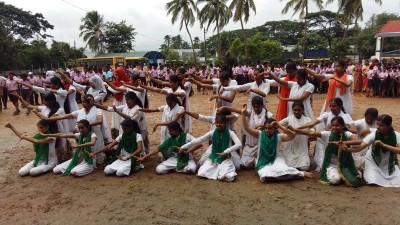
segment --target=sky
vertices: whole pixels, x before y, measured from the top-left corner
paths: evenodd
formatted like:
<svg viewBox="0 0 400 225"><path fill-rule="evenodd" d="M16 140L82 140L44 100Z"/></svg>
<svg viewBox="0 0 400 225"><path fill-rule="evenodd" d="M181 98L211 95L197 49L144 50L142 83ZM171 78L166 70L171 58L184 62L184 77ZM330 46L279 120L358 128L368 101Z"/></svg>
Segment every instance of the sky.
<svg viewBox="0 0 400 225"><path fill-rule="evenodd" d="M189 41L189 37L185 29L179 30L179 23L172 25L171 20L171 16L166 15L165 4L170 0L118 0L114 1L96 0L0 0L32 13L42 13L46 20L55 27L53 30L48 30L48 34L54 36L54 40L66 42L73 46L75 41L76 47L85 47L85 43L79 36L79 26L87 11L96 10L103 15L106 21L118 22L125 20L128 25L132 25L137 33L134 48L135 51L143 51L158 50L163 41L164 35L169 35L173 36L180 34L184 40ZM268 21L288 19L291 20L298 20L299 16L290 11L284 16L281 11L287 1L275 0L254 0L257 10L256 14L252 13L248 23L244 25L246 29L262 25ZM380 6L373 0L363 0L364 8L364 24L374 14L386 12L399 14L400 8L400 1L394 0L382 0L382 5ZM197 36L202 40L204 39L204 33L197 22L190 29L193 38ZM223 29L226 31L240 29L240 23L231 22ZM337 12L337 0L325 7L325 9ZM214 35L212 24L205 38ZM313 3L310 8L310 12L317 12L317 8ZM47 43L52 43L50 38ZM203 7L200 3L199 8Z"/></svg>

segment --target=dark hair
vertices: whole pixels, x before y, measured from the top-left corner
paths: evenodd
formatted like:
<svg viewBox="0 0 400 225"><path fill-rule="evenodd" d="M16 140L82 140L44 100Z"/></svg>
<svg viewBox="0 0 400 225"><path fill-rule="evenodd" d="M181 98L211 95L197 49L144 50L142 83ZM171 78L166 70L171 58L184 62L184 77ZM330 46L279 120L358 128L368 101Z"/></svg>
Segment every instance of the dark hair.
<svg viewBox="0 0 400 225"><path fill-rule="evenodd" d="M335 121L339 123L340 125L345 126L346 126L344 119L340 116L336 116L332 118L330 122L331 123Z"/></svg>
<svg viewBox="0 0 400 225"><path fill-rule="evenodd" d="M307 80L308 76L308 72L307 74L306 70L302 69L298 69L300 70L297 70L297 76L301 79Z"/></svg>
<svg viewBox="0 0 400 225"><path fill-rule="evenodd" d="M170 129L175 130L181 132L183 132L183 130L181 126L178 122L174 121L170 123L169 122L168 129Z"/></svg>
<svg viewBox="0 0 400 225"><path fill-rule="evenodd" d="M184 86L182 84L180 77L177 75L172 75L171 77L170 75L169 81L173 83L178 83L178 84L184 91Z"/></svg>
<svg viewBox="0 0 400 225"><path fill-rule="evenodd" d="M381 122L388 126L392 126L392 118L391 116L386 114L381 114L383 115L380 115L377 117L377 121Z"/></svg>
<svg viewBox="0 0 400 225"><path fill-rule="evenodd" d="M89 100L93 100L93 104L94 102L94 98L91 94L87 94L82 97L82 101L89 102L91 101Z"/></svg>
<svg viewBox="0 0 400 225"><path fill-rule="evenodd" d="M296 63L292 62L290 62L286 64L286 70L297 70L297 66Z"/></svg>
<svg viewBox="0 0 400 225"><path fill-rule="evenodd" d="M184 74L188 71L183 67L181 67L177 69L178 72L182 74Z"/></svg>
<svg viewBox="0 0 400 225"><path fill-rule="evenodd" d="M50 83L51 83L58 86L58 88L62 88L63 90L65 89L63 84L60 78L58 77L53 77L50 79ZM63 107L66 114L69 114L70 112L70 106L68 97L67 96L64 102L64 107Z"/></svg>
<svg viewBox="0 0 400 225"><path fill-rule="evenodd" d="M343 112L346 113L346 112L343 106L343 100L339 98L334 98L329 102L334 102L335 103L341 107Z"/></svg>
<svg viewBox="0 0 400 225"><path fill-rule="evenodd" d="M219 76L219 79L222 80L229 80L231 78L229 74L230 73L223 71L225 72L221 72Z"/></svg>
<svg viewBox="0 0 400 225"><path fill-rule="evenodd" d="M364 117L368 115L370 115L374 118L376 118L374 119L378 118L378 110L375 108L369 108L365 111L364 116Z"/></svg>
<svg viewBox="0 0 400 225"><path fill-rule="evenodd" d="M345 60L341 59L339 59L338 61L337 59L337 64L344 68L347 66L345 65L347 65Z"/></svg>
<svg viewBox="0 0 400 225"><path fill-rule="evenodd" d="M304 108L304 105L302 101L294 101L292 105L292 109L296 106L300 106L304 111L305 106Z"/></svg>
<svg viewBox="0 0 400 225"><path fill-rule="evenodd" d="M268 119L268 111L265 104L264 105L264 100L259 96L254 96L251 101L252 106L255 105L260 105L264 108L266 112L265 115L265 119Z"/></svg>
<svg viewBox="0 0 400 225"><path fill-rule="evenodd" d="M140 134L141 132L138 122L134 120L126 119L127 120L123 120L120 124L122 126L124 126L132 128L133 131Z"/></svg>
<svg viewBox="0 0 400 225"><path fill-rule="evenodd" d="M144 104L142 108L145 107L143 108L148 108L149 104L148 98L147 91L146 91L144 103L142 104ZM139 75L136 75L132 76L132 81L140 80L140 76Z"/></svg>
<svg viewBox="0 0 400 225"><path fill-rule="evenodd" d="M134 92L130 91L128 91L125 96L125 98L128 98L134 100L136 105L137 105L141 108L143 108L142 102L141 101Z"/></svg>
<svg viewBox="0 0 400 225"><path fill-rule="evenodd" d="M264 72L264 68L260 67L255 70L259 72L259 73L263 73Z"/></svg>
<svg viewBox="0 0 400 225"><path fill-rule="evenodd" d="M268 123L271 123L277 121L273 118L267 118L264 123L264 125Z"/></svg>
<svg viewBox="0 0 400 225"><path fill-rule="evenodd" d="M179 100L177 96L171 93L169 93L166 97L166 101L171 101L175 102L180 106L181 106L181 102Z"/></svg>
<svg viewBox="0 0 400 225"><path fill-rule="evenodd" d="M78 125L79 123L84 125L86 127L90 129L91 129L91 126L89 121L85 119L83 119L77 122Z"/></svg>
<svg viewBox="0 0 400 225"><path fill-rule="evenodd" d="M51 93L45 95L43 100L49 103L49 106L50 112L48 116L49 117L53 116L58 110L60 107L59 103L56 101L56 97L55 94Z"/></svg>
<svg viewBox="0 0 400 225"><path fill-rule="evenodd" d="M220 68L220 73L219 78L221 78L220 75L221 77L221 73L226 72L227 72L230 78L233 79L233 75L232 70L230 65L226 64L222 64Z"/></svg>
<svg viewBox="0 0 400 225"><path fill-rule="evenodd" d="M39 125L46 127L50 127L49 128L51 131L50 126L50 122L48 120L42 119L38 121L37 124L38 125Z"/></svg>
<svg viewBox="0 0 400 225"><path fill-rule="evenodd" d="M225 124L228 120L226 117L226 115L221 113L217 113L219 114L216 114L215 121L218 119L222 120Z"/></svg>

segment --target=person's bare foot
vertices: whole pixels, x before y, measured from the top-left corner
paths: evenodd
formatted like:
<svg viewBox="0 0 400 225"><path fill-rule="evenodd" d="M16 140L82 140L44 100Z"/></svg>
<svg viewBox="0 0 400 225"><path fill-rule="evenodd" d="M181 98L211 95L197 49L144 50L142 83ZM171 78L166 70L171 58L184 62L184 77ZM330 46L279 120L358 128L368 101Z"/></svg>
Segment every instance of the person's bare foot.
<svg viewBox="0 0 400 225"><path fill-rule="evenodd" d="M313 179L317 178L317 175L312 172L304 172L304 177L307 178Z"/></svg>

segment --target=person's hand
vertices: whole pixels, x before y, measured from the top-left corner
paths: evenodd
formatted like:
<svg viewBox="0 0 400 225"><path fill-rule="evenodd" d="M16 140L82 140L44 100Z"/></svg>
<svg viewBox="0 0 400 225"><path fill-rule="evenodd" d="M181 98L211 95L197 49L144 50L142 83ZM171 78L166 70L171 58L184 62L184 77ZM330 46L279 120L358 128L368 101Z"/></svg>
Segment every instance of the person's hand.
<svg viewBox="0 0 400 225"><path fill-rule="evenodd" d="M157 129L159 125L160 124L156 124L153 128L153 135L154 133Z"/></svg>
<svg viewBox="0 0 400 225"><path fill-rule="evenodd" d="M10 94L16 97L18 97L20 95L15 91L11 92Z"/></svg>
<svg viewBox="0 0 400 225"><path fill-rule="evenodd" d="M220 156L223 156L227 153L223 152L219 152L221 153L215 153Z"/></svg>
<svg viewBox="0 0 400 225"><path fill-rule="evenodd" d="M33 113L40 119L48 120L49 118L38 112L39 111L34 110Z"/></svg>
<svg viewBox="0 0 400 225"><path fill-rule="evenodd" d="M112 105L112 107L115 113L116 112L118 111L118 110L116 106L114 105Z"/></svg>
<svg viewBox="0 0 400 225"><path fill-rule="evenodd" d="M209 101L213 101L215 99L219 97L219 95L214 95L210 97Z"/></svg>
<svg viewBox="0 0 400 225"><path fill-rule="evenodd" d="M96 153L94 152L90 152L84 151L89 155L87 156L92 157L96 155Z"/></svg>
<svg viewBox="0 0 400 225"><path fill-rule="evenodd" d="M141 162L145 160L145 159L146 158L142 157L133 156L133 159L134 157L137 161L141 161Z"/></svg>
<svg viewBox="0 0 400 225"><path fill-rule="evenodd" d="M276 96L279 100L283 100L281 96L280 95L276 95Z"/></svg>
<svg viewBox="0 0 400 225"><path fill-rule="evenodd" d="M254 90L251 88L247 90L244 95L246 96L247 95Z"/></svg>
<svg viewBox="0 0 400 225"><path fill-rule="evenodd" d="M241 115L246 115L247 113L247 104L244 104L241 110Z"/></svg>
<svg viewBox="0 0 400 225"><path fill-rule="evenodd" d="M78 145L74 144L71 144L71 148L74 149L78 148Z"/></svg>
<svg viewBox="0 0 400 225"><path fill-rule="evenodd" d="M289 125L285 127L288 128L286 129L293 131L297 130L291 125Z"/></svg>
<svg viewBox="0 0 400 225"><path fill-rule="evenodd" d="M121 161L126 161L130 159L129 157L119 156L118 155L118 159L123 160Z"/></svg>
<svg viewBox="0 0 400 225"><path fill-rule="evenodd" d="M377 141L374 141L374 145L381 147L385 144L381 141L379 140L375 140Z"/></svg>
<svg viewBox="0 0 400 225"><path fill-rule="evenodd" d="M280 128L280 124L276 121L273 121L271 124L272 126L276 128Z"/></svg>
<svg viewBox="0 0 400 225"><path fill-rule="evenodd" d="M183 147L174 146L177 150L179 153L185 153L186 152L185 149L181 148Z"/></svg>
<svg viewBox="0 0 400 225"><path fill-rule="evenodd" d="M120 81L122 85L126 86L125 85L127 84L123 81Z"/></svg>

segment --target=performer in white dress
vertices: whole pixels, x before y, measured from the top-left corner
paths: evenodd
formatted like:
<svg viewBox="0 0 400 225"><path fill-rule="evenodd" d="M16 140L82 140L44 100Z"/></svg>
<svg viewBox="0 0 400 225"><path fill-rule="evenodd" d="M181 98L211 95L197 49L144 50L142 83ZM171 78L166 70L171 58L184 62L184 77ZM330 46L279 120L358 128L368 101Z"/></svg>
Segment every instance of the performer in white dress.
<svg viewBox="0 0 400 225"><path fill-rule="evenodd" d="M283 86L290 89L290 93L288 98L284 98L279 95L276 96L282 101L287 101L288 117L293 115L292 106L294 101L302 101L304 106L304 110L305 116L311 118L313 121L314 115L311 104L311 97L314 90L314 85L308 82L308 73L304 70L301 69L296 71L296 82L288 81L283 80L279 78L272 74L269 76L274 79L278 83Z"/></svg>
<svg viewBox="0 0 400 225"><path fill-rule="evenodd" d="M316 131L331 130L331 126L330 122L334 117L339 116L343 118L347 127L349 131L355 134L357 131L354 125L354 123L350 115L345 113L344 111L343 101L339 98L333 98L329 104L330 111L322 113L317 119L311 122L306 124L299 127L299 129L310 128L316 126ZM320 171L323 161L324 154L323 153L326 148L326 145L319 137L315 146L314 156L314 160L317 166L315 171Z"/></svg>
<svg viewBox="0 0 400 225"><path fill-rule="evenodd" d="M357 133L359 140L363 140L368 134L376 130L376 121L378 117L379 114L377 109L375 108L369 108L365 111L364 116L364 117L365 118L354 121L354 124L357 130ZM357 168L364 168L364 164L365 156L368 150L368 148L366 148L362 150L363 151L353 153L353 157L355 161Z"/></svg>
<svg viewBox="0 0 400 225"><path fill-rule="evenodd" d="M142 168L140 162L138 162L137 157L142 152L143 146L142 138L140 134L139 126L137 122L129 119L126 119L121 122L121 129L123 133L116 138L113 142L103 148L93 152L88 156L92 157L103 152L108 151L113 149L113 147L117 146L116 152L112 160L112 164L105 166L104 173L108 175L116 175L120 177L123 176L128 176L132 173Z"/></svg>
<svg viewBox="0 0 400 225"><path fill-rule="evenodd" d="M135 121L139 124L141 137L143 140L144 148L144 152L148 153L149 145L146 114L139 110L143 108L141 100L138 98L134 92L129 91L125 96L126 104L118 106L112 105L114 106L108 106L102 105L95 103L94 105L98 108L110 112L114 112L124 120L130 119ZM121 126L118 128L119 132L119 136L123 134Z"/></svg>
<svg viewBox="0 0 400 225"><path fill-rule="evenodd" d="M96 137L96 142L94 148L95 150L100 149L104 147L105 142L109 143L109 140L105 141L105 136L111 137L110 132L108 128L107 122L104 117L100 109L96 108L94 104L94 97L90 95L87 95L82 98L82 104L83 108L77 111L65 115L55 116L48 118L43 117L42 119L53 121L65 119L70 119L74 118L78 121L83 120L89 120L91 127L91 132L95 133ZM101 164L104 162L105 154L98 154L96 157L96 163ZM103 127L107 127L107 129L103 129ZM75 129L78 130L78 127Z"/></svg>
<svg viewBox="0 0 400 225"><path fill-rule="evenodd" d="M292 140L284 143L283 158L284 156L285 161L288 166L293 167L301 171L307 171L310 167L309 144L307 136L298 135ZM302 101L296 101L291 105L292 109L293 115L290 116L278 122L280 125L286 127L290 126L296 128L297 128L307 123L311 122L311 118L304 116L304 106Z"/></svg>
<svg viewBox="0 0 400 225"><path fill-rule="evenodd" d="M15 92L10 93L17 98L18 98L22 105L28 109L32 110L39 118L43 119L51 117L65 115L64 109L61 108L59 104L56 100L56 96L52 93L46 94L43 99L44 103L44 106L34 106L25 101L24 99ZM57 158L59 163L61 163L69 159L72 153L69 147L67 140L58 138L55 146ZM50 122L49 125L53 133L68 133L68 130L64 129L68 127L68 120L60 120L58 121Z"/></svg>
<svg viewBox="0 0 400 225"><path fill-rule="evenodd" d="M93 75L89 80L89 86L79 84L63 74L61 74L66 81L71 84L78 89L77 90L77 91L81 91L81 95L84 96L85 94L85 90L87 95L88 94L93 95L95 103L101 103L107 95L107 91L104 85L103 81L101 77L97 75Z"/></svg>
<svg viewBox="0 0 400 225"><path fill-rule="evenodd" d="M397 154L400 154L400 133L394 130L392 126L392 117L388 115L384 114L377 117L377 130L371 133L366 137L365 137L360 145L349 149L350 152L358 152L370 146L365 158L365 167L363 175L364 178L367 183L387 187L400 187L400 170L398 164Z"/></svg>
<svg viewBox="0 0 400 225"><path fill-rule="evenodd" d="M348 145L356 144L359 143L357 136L350 132L346 131L344 118L337 116L330 121L332 127L332 131L317 131L297 129L290 127L289 128L298 134L319 137L324 142L325 148L323 161L320 174L320 182L324 184L338 185L343 181L347 186L358 187L364 185L365 181L361 178L361 174L357 170L351 153L346 150Z"/></svg>
<svg viewBox="0 0 400 225"><path fill-rule="evenodd" d="M181 117L182 117L184 113L184 109L180 104L178 97L171 93L166 96L166 105L161 106L157 109L140 109L139 111L147 113L157 112L161 112L163 113L162 117L161 122L156 124L153 129L153 133L155 132L158 126L161 126L160 141L160 143L162 143L169 137L169 133L167 127L171 122L176 121L182 126L182 121Z"/></svg>
<svg viewBox="0 0 400 225"><path fill-rule="evenodd" d="M152 151L138 160L143 161L161 152L163 155L164 161L156 167L156 174L162 175L172 171L175 171L179 173L194 174L196 169L196 164L191 153L192 152L200 147L200 145L194 148L189 151L184 151L180 152L177 148L195 139L191 134L185 133L181 127L178 122L173 122L168 125L168 130L171 136L165 140L158 148Z"/></svg>
<svg viewBox="0 0 400 225"><path fill-rule="evenodd" d="M255 81L250 83L248 83L241 85L230 85L226 87L223 87L224 90L229 91L247 91L246 94L250 93L250 95L247 104L250 111L252 110L252 106L251 102L254 97L257 96L261 97L265 106L266 102L266 98L270 90L270 86L269 81L264 79L264 69L262 68L257 68L254 75L255 77Z"/></svg>
<svg viewBox="0 0 400 225"><path fill-rule="evenodd" d="M96 160L88 155L96 149L94 149L96 141L96 134L91 132L91 128L90 124L88 120L78 120L78 125L79 133L71 134L64 134L60 133L54 134L42 134L49 137L70 138L74 138L76 141L76 145L72 145L75 151L71 159L63 163L56 166L52 171L57 174L62 173L62 175L71 175L77 177L84 176L94 171L96 167Z"/></svg>
<svg viewBox="0 0 400 225"><path fill-rule="evenodd" d="M310 69L306 69L307 73L311 75L315 78L322 80L326 80L329 79L329 86L325 101L322 109L321 113L329 111L329 104L332 99L337 97L343 100L345 112L352 116L353 113L353 108L351 88L354 80L353 76L350 74L346 74L346 62L343 60L338 60L335 64L335 74L318 74Z"/></svg>
<svg viewBox="0 0 400 225"><path fill-rule="evenodd" d="M311 173L300 171L292 167L287 166L283 157L279 155L279 148L282 142L286 142L294 139L295 135L293 132L279 125L274 119L270 118L265 121L264 127L261 131L250 127L246 119L247 108L245 105L242 110L242 121L244 129L246 130L248 134L258 138L258 144L257 155L255 163L255 167L259 176L261 181L264 182L278 180L286 180L307 177L312 177ZM285 134L280 134L277 129L280 128Z"/></svg>
<svg viewBox="0 0 400 225"><path fill-rule="evenodd" d="M231 153L240 149L241 145L240 141L234 132L229 130L226 126L226 120L225 116L218 114L215 119L217 128L213 131L209 131L204 135L178 148L181 152L187 150L204 142L208 140L212 140L212 151L209 157L203 165L199 168L197 176L215 180L224 180L230 182L234 181L236 174L235 166L231 158Z"/></svg>
<svg viewBox="0 0 400 225"><path fill-rule="evenodd" d="M56 138L43 136L41 133L47 134L52 133L48 122L44 120L40 120L37 124L37 126L39 133L31 137L24 135L8 122L5 127L10 129L21 139L26 140L33 143L33 148L35 152L35 159L24 166L19 170L20 176L27 176L25 175L37 176L45 173L52 170L57 164L57 158L55 148Z"/></svg>

